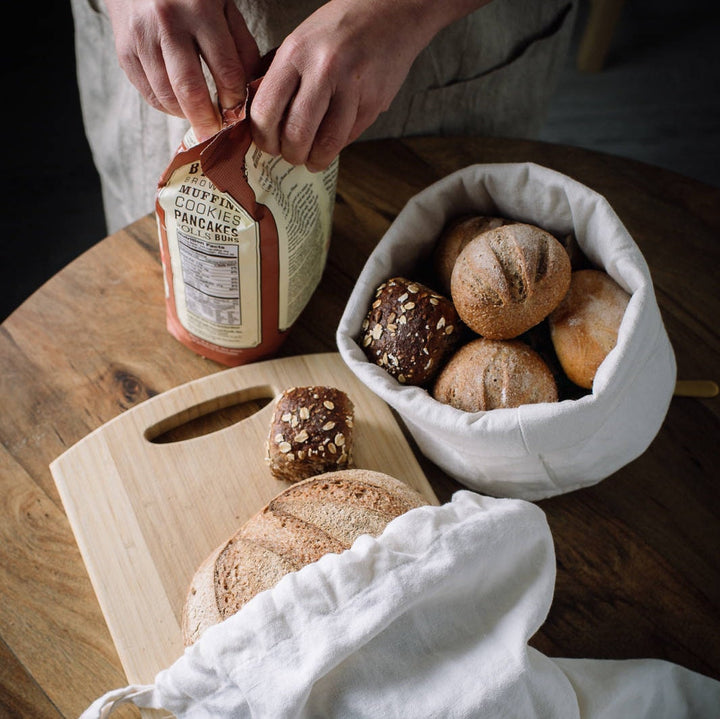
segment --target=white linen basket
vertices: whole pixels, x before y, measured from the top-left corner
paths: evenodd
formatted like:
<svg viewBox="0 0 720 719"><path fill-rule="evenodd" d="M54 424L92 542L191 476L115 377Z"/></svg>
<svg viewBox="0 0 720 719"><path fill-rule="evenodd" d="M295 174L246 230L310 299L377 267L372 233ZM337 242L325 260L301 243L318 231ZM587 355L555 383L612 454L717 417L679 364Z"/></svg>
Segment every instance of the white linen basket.
<svg viewBox="0 0 720 719"><path fill-rule="evenodd" d="M640 250L603 196L565 175L531 163L473 165L456 172L431 185L408 202L370 256L349 299L336 334L340 354L359 379L399 413L423 453L448 474L472 489L491 495L536 500L595 484L642 454L660 430L673 393L676 371L675 359L655 297L651 276ZM560 237L572 232L588 259L611 276L632 295L619 331L618 343L597 371L592 393L579 399L470 413L436 402L424 388L403 386L381 368L369 362L356 341L377 285L395 275L417 278L418 269L430 261L433 247L447 220L467 212L507 217L537 225Z"/></svg>

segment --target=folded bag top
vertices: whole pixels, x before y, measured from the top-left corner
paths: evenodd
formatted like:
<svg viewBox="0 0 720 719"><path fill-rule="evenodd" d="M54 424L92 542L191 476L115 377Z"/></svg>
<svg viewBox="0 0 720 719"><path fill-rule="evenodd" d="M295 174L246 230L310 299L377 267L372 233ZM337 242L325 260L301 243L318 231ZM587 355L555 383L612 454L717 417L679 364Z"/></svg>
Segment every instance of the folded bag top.
<svg viewBox="0 0 720 719"><path fill-rule="evenodd" d="M642 253L604 197L568 176L531 163L471 165L442 179L410 199L367 260L345 309L336 336L340 354L359 379L399 413L423 453L444 471L468 487L491 495L537 500L597 483L642 454L660 429L672 397L676 373L675 359L657 304L650 272ZM504 217L536 225L560 237L572 233L592 265L606 272L631 295L619 331L617 344L597 370L592 393L578 399L467 413L434 400L426 389L401 385L382 368L368 361L358 342L361 326L379 284L397 275L413 278L418 268L429 265L437 239L450 219L469 213Z"/></svg>

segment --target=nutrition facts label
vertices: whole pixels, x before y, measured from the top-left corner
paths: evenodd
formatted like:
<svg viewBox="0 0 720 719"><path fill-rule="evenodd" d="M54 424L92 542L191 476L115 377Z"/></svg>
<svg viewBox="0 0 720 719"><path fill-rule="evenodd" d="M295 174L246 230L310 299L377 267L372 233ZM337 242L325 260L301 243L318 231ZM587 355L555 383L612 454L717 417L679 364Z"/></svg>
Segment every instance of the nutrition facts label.
<svg viewBox="0 0 720 719"><path fill-rule="evenodd" d="M159 194L158 201L164 213L168 256L172 281L165 290L173 295L176 316L181 326L197 338L229 349L257 347L262 340L261 327L260 240L258 223L229 195L221 191L203 174L199 163L194 162L177 168Z"/></svg>
<svg viewBox="0 0 720 719"><path fill-rule="evenodd" d="M238 245L221 245L204 241L179 231L177 234L187 310L220 325L242 325L240 283L239 250Z"/></svg>

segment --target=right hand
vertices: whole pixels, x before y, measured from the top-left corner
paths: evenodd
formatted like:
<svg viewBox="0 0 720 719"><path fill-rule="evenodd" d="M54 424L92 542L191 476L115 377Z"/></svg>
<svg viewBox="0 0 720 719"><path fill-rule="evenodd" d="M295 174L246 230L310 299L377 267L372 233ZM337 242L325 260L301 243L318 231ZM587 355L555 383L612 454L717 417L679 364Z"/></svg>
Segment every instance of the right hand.
<svg viewBox="0 0 720 719"><path fill-rule="evenodd" d="M115 38L116 50L121 67L149 104L161 111L188 119L199 141L208 138L221 128L220 113L211 96L201 65L201 57L205 62L216 85L219 105L223 108L233 108L245 99L247 82L252 78L259 62L258 48L233 0L106 0Z"/></svg>
<svg viewBox="0 0 720 719"><path fill-rule="evenodd" d="M304 164L313 171L323 170L345 146L356 139L390 104L404 80L416 56L432 37L436 27L436 13L420 9L417 0L332 0L324 4L295 29L280 46L253 100L250 112L254 140L260 149L273 155L281 155L293 165ZM437 0L424 0L426 5L438 5Z"/></svg>

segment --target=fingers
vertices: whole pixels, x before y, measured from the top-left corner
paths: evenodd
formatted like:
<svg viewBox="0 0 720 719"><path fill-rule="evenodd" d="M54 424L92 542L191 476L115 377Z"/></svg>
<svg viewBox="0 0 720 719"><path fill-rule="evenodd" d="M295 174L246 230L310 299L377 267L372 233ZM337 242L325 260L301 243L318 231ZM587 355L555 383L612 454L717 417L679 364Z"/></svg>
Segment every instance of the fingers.
<svg viewBox="0 0 720 719"><path fill-rule="evenodd" d="M318 129L305 163L310 171L317 172L326 169L344 147L354 140L361 131L354 135L358 117L357 110L358 102L353 99L347 99L341 96L336 96L331 103Z"/></svg>
<svg viewBox="0 0 720 719"><path fill-rule="evenodd" d="M214 18L214 22L203 25L198 31L196 38L199 51L206 63L215 81L220 106L225 109L235 107L245 99L247 83L252 76L259 62L259 52L257 46L248 29L241 14L233 2L229 2L223 15Z"/></svg>
<svg viewBox="0 0 720 719"><path fill-rule="evenodd" d="M293 165L306 165L311 171L319 171L326 168L349 141L357 120L358 97L353 86L334 87L321 76L311 73L301 74L291 62L273 64L260 85L250 109L253 137L259 148L273 155L280 155Z"/></svg>
<svg viewBox="0 0 720 719"><path fill-rule="evenodd" d="M170 83L169 94L158 98L167 106L171 106L174 98L183 116L189 121L198 140L203 140L213 135L220 129L221 123L219 112L211 97L207 82L203 73L199 55L190 38L185 38L185 42L180 42L176 39L163 50L164 63ZM158 91L154 86L156 96Z"/></svg>
<svg viewBox="0 0 720 719"><path fill-rule="evenodd" d="M300 82L300 74L292 64L283 64L279 72L274 61L259 87L250 107L250 116L253 138L258 147L268 153L277 156L281 154L281 136L287 111L295 95Z"/></svg>
<svg viewBox="0 0 720 719"><path fill-rule="evenodd" d="M225 16L230 35L235 45L237 55L245 71L246 77L249 81L257 76L260 63L260 53L256 42L249 30L242 15L232 0L227 5Z"/></svg>
<svg viewBox="0 0 720 719"><path fill-rule="evenodd" d="M328 167L341 150L356 139L375 120L377 113L362 109L360 99L349 87L332 93L317 92L318 86L296 76L294 83L289 80L283 88L268 88L263 81L250 109L253 138L259 148L273 155L280 155L293 165L305 165L313 172L318 172ZM274 110L279 107L287 107L286 111L281 115Z"/></svg>
<svg viewBox="0 0 720 719"><path fill-rule="evenodd" d="M292 164L304 164L314 172L327 167L337 154L371 124L382 110L386 108L399 87L413 59L408 51L402 56L403 62L397 62L397 33L362 0L340 0L324 4L288 36L279 48L252 102L250 113L254 141L263 151L281 156Z"/></svg>
<svg viewBox="0 0 720 719"><path fill-rule="evenodd" d="M165 95L171 95L173 102L169 105L162 102L158 97L163 95L162 89L157 94L149 78L155 75L155 62L144 66L139 57L133 54L125 59L121 59L121 64L131 82L150 105L159 111L174 115L181 116L182 114L172 92L165 91ZM164 69L164 64L157 62L157 67L162 66L164 77L158 77L155 81L155 87L170 87L170 82Z"/></svg>
<svg viewBox="0 0 720 719"><path fill-rule="evenodd" d="M203 60L212 77L218 93L218 101L223 108L235 107L244 100L247 81L257 66L259 57L258 48L233 0L177 0L137 2L130 0L108 0L120 63L131 81L152 106L167 113L186 117L200 140L213 135L221 127L220 114L211 94L203 67Z"/></svg>

